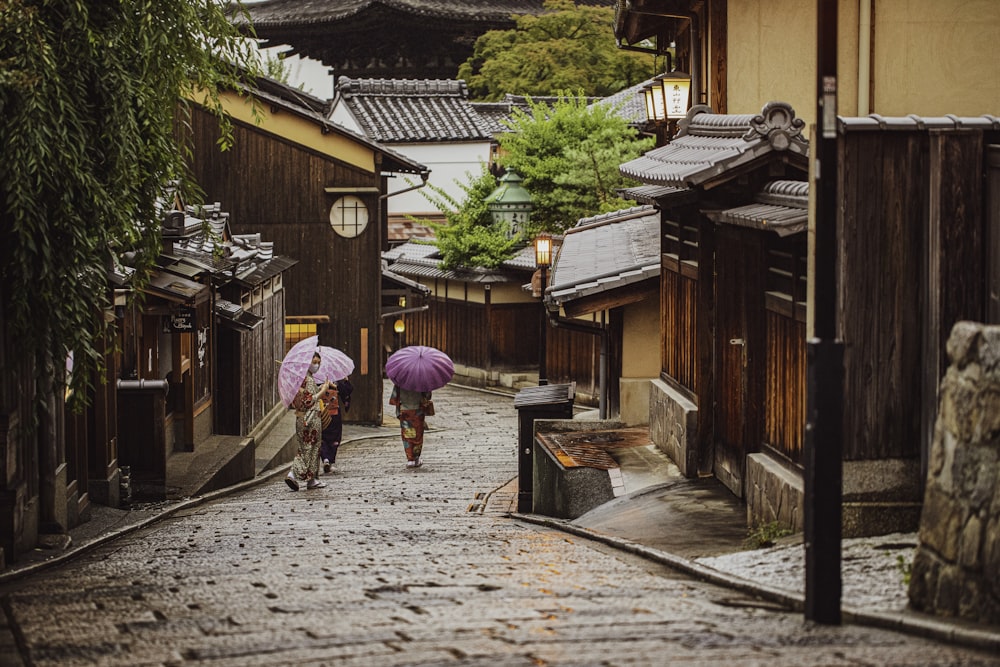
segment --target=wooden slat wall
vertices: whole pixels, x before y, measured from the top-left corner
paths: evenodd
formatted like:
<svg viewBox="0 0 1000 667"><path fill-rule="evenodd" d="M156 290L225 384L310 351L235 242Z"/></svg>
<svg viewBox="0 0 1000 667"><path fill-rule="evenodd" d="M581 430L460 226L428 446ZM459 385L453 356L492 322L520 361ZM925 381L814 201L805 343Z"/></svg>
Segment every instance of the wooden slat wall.
<svg viewBox="0 0 1000 667"><path fill-rule="evenodd" d="M698 312L697 300L698 280L678 272L680 266L674 257L664 256L661 268L661 351L662 371L696 394L699 388L697 368L699 339L696 328Z"/></svg>
<svg viewBox="0 0 1000 667"><path fill-rule="evenodd" d="M806 372L805 323L787 314L769 308L766 317L766 374L764 407L765 411L765 443L797 465L802 463L802 454L805 418L806 394Z"/></svg>
<svg viewBox="0 0 1000 667"><path fill-rule="evenodd" d="M407 326L405 344L414 345L427 345L441 350L450 356L455 363L477 367L485 357L486 342L485 335L485 306L481 304L430 299L428 303L429 307L427 311L407 315L406 322Z"/></svg>
<svg viewBox="0 0 1000 667"><path fill-rule="evenodd" d="M576 390L578 394L598 395L599 387L600 337L588 333L559 327L549 327L547 335L547 356L546 372L549 383L576 383ZM616 377L609 370L609 377Z"/></svg>
<svg viewBox="0 0 1000 667"><path fill-rule="evenodd" d="M983 219L983 186L982 179L984 159L983 133L979 131L937 131L930 134L931 188L935 195L931 211L931 233L936 234L940 260L938 271L940 283L938 295L940 319L937 337L940 351L944 350L954 324L961 320L986 321L985 305L987 300L985 292L985 231ZM946 354L941 354L938 365L939 374L946 372L949 361Z"/></svg>
<svg viewBox="0 0 1000 667"><path fill-rule="evenodd" d="M540 306L533 304L493 304L489 309L491 321L486 321L487 308L484 304L432 297L427 311L406 315L406 344L429 345L445 351L456 363L489 370L525 370L537 368L538 356ZM576 382L579 394L598 395L599 382L600 338L594 335L559 327L548 327L546 335L547 376L551 383ZM465 294L460 288L449 284L449 296L456 297Z"/></svg>
<svg viewBox="0 0 1000 667"><path fill-rule="evenodd" d="M491 324L489 332L491 339L493 365L498 367L521 368L537 366L538 360L539 332L539 320L542 316L541 306L534 304L494 304L492 307ZM546 346L547 357L551 358L552 350L553 328L547 330ZM547 372L551 373L547 364Z"/></svg>
<svg viewBox="0 0 1000 667"><path fill-rule="evenodd" d="M845 405L851 408L844 411L844 456L846 460L914 457L919 453L921 388L921 281L926 201L926 140L919 133L897 132L861 132L847 135L841 143L840 178L843 208L839 222L839 335L845 342Z"/></svg>
<svg viewBox="0 0 1000 667"><path fill-rule="evenodd" d="M251 307L248 311L265 319L252 331L238 331L221 324L216 325L218 354L217 391L214 401L216 416L215 426L217 434L246 435L280 402L277 386L277 362L285 355L284 334L284 305L285 291L281 289ZM237 301L240 295L228 292L226 298Z"/></svg>
<svg viewBox="0 0 1000 667"><path fill-rule="evenodd" d="M406 343L433 346L445 352L457 363L483 369L537 367L538 355L538 331L541 309L533 304L493 304L490 309L491 322L486 322L487 308L481 303L431 297L427 311L406 315Z"/></svg>

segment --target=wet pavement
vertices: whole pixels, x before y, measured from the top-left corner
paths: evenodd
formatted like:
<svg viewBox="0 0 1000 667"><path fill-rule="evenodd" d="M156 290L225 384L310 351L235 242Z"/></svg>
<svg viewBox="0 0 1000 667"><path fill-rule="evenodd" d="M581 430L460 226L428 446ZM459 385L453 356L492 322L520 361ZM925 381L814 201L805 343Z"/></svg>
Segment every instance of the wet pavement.
<svg viewBox="0 0 1000 667"><path fill-rule="evenodd" d="M283 484L284 466L224 491L121 511L104 507L74 533L68 551L43 551L1 574L0 665L97 664L317 664L372 665L468 664L903 665L1000 665L1000 633L907 612L899 556L912 559L915 535L844 541L844 627L805 623L800 612L804 573L801 542L794 535L767 549L746 550L745 509L713 480L685 480L656 449L635 448L621 462L626 494L572 521L516 513L516 416L511 397L451 386L434 393L439 415L430 419L422 469L407 469L393 421L377 428L347 425L337 473L328 477L328 488L294 493Z"/></svg>

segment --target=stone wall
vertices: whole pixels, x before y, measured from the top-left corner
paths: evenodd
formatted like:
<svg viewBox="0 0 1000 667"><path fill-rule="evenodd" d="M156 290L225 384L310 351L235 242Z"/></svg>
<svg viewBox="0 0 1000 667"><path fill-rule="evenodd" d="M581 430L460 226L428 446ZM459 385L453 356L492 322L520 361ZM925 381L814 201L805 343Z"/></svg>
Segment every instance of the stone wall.
<svg viewBox="0 0 1000 667"><path fill-rule="evenodd" d="M917 549L909 589L910 605L917 610L992 624L1000 624L1000 326L986 326L969 322L959 322L952 330L947 346L951 364L941 385L939 413L935 427Z"/></svg>
<svg viewBox="0 0 1000 667"><path fill-rule="evenodd" d="M699 475L698 465L697 428L698 409L693 402L662 380L657 379L650 383L649 413L650 440L676 464L685 477L693 478Z"/></svg>

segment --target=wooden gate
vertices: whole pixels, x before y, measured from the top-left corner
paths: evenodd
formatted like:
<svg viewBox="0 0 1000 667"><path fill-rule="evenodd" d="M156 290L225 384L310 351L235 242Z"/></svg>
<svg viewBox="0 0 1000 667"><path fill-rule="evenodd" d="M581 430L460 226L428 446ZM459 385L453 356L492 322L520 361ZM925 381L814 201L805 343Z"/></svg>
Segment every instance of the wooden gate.
<svg viewBox="0 0 1000 667"><path fill-rule="evenodd" d="M762 434L762 377L765 337L762 317L764 286L762 238L759 232L722 225L717 232L717 258L716 301L718 305L716 325L715 442L714 469L716 477L736 495L742 498L746 455L759 450Z"/></svg>

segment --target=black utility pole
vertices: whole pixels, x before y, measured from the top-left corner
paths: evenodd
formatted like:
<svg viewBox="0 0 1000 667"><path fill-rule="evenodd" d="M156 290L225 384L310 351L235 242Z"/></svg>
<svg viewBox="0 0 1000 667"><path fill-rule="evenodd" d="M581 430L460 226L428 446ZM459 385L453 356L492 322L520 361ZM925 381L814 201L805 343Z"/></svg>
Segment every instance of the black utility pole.
<svg viewBox="0 0 1000 667"><path fill-rule="evenodd" d="M838 182L837 135L837 40L838 0L817 0L817 125L812 150L814 157L815 234L814 253L814 337L808 342L807 417L805 440L804 516L806 577L805 588L805 618L819 623L840 624L842 579L841 573L842 495L843 342L837 339L837 238Z"/></svg>

